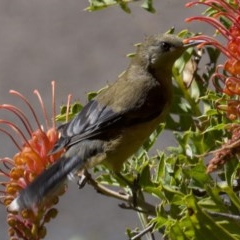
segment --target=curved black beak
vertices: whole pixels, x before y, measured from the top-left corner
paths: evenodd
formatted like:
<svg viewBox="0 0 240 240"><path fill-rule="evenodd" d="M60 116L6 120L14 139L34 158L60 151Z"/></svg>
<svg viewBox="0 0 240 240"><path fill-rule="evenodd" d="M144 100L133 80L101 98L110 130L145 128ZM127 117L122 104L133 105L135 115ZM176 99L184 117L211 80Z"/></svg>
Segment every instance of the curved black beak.
<svg viewBox="0 0 240 240"><path fill-rule="evenodd" d="M206 41L200 40L190 40L189 42L185 43L183 42L184 45L182 46L185 48L193 47L201 44L205 42Z"/></svg>

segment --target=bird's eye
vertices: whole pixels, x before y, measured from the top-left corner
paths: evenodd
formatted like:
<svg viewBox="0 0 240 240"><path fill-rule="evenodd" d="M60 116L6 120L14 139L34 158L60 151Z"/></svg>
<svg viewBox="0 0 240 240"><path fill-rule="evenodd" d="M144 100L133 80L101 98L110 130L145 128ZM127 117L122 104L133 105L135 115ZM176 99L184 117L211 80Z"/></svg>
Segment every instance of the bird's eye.
<svg viewBox="0 0 240 240"><path fill-rule="evenodd" d="M169 43L165 42L161 42L161 47L162 51L166 52L170 50L171 46Z"/></svg>

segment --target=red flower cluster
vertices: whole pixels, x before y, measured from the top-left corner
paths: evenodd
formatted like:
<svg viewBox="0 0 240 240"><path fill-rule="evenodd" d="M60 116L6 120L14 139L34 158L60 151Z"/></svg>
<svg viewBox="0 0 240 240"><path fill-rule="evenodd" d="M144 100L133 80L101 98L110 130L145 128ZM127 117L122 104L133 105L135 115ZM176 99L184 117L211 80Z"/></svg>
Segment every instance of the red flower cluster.
<svg viewBox="0 0 240 240"><path fill-rule="evenodd" d="M199 4L205 5L211 8L210 16L198 16L185 19L188 22L196 20L202 21L207 23L211 25L221 34L227 39L227 43L225 46L220 43L215 39L208 36L202 35L196 36L188 39L188 41L193 40L202 40L205 42L201 45L211 45L217 48L227 56L227 59L224 65L219 65L219 66L216 72L212 77L213 80L223 82L224 85L222 89L223 92L232 97L233 96L235 100L230 100L226 108L220 110L226 110L228 117L233 120L240 117L240 100L238 99L240 95L240 6L238 0L204 0L202 1L191 2L186 5L188 7ZM222 68L227 72L224 74L218 71ZM227 25L223 22L228 23Z"/></svg>
<svg viewBox="0 0 240 240"><path fill-rule="evenodd" d="M200 45L211 45L219 50L226 55L227 59L224 64L217 67L215 74L213 74L212 79L217 87L222 86L221 91L229 96L221 101L216 104L218 109L226 112L227 116L230 120L240 119L240 4L239 0L203 0L201 1L191 2L186 5L188 7L199 4L205 5L208 7L208 11L204 12L209 16L197 16L186 19L187 22L197 20L205 22L211 25L215 28L217 33L219 33L226 38L227 42L224 46L215 39L211 37L203 35L195 36L188 39L186 41L197 40L201 40L204 42ZM212 172L224 164L235 155L240 152L240 144L239 140L240 134L240 124L233 124L231 129L228 130L231 132L231 137L224 143L220 149L216 150L213 158L209 163L207 170L207 172ZM219 70L223 68L223 72Z"/></svg>
<svg viewBox="0 0 240 240"><path fill-rule="evenodd" d="M52 124L50 124L43 101L38 91L34 91L38 98L45 118L45 123L47 130L44 130L42 125L41 125L33 108L27 99L19 93L15 91L9 91L24 101L29 108L37 124L37 130L33 130L33 128L25 114L18 108L12 105L5 104L0 105L0 109L4 109L14 114L22 123L26 131L26 134L15 124L6 120L0 120L0 124L6 127L0 129L0 131L4 133L11 138L13 142L19 151L13 158L14 159L6 158L0 159L0 177L4 178L4 181L0 181L0 185L2 186L1 195L1 201L6 207L17 197L18 193L28 185L38 175L51 164L59 158L61 153L53 155L48 154L58 139L58 132L55 126L55 83L52 81L52 88L53 104ZM31 210L24 210L18 213L8 211L7 221L9 225L9 233L10 239L15 239L36 240L44 238L46 234L46 229L44 225L57 215L57 210L53 207L58 201L58 196L64 192L64 185L63 188L54 196L42 205L37 206ZM21 142L20 144L16 139L16 135Z"/></svg>

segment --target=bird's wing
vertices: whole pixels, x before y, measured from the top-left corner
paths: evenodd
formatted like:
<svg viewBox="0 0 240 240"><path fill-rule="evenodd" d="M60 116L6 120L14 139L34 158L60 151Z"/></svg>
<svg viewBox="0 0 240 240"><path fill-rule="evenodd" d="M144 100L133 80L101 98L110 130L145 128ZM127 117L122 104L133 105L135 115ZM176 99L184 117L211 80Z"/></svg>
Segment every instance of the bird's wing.
<svg viewBox="0 0 240 240"><path fill-rule="evenodd" d="M117 113L111 110L109 107L103 106L96 101L97 100L92 100L84 107L80 113L76 115L74 119L72 119L69 123L61 125L59 129L61 133L61 137L54 147L51 153L54 153L65 147L69 148L71 146L82 140L89 139L93 138L102 134L107 128L118 125L117 123L120 123L123 115L122 113Z"/></svg>
<svg viewBox="0 0 240 240"><path fill-rule="evenodd" d="M122 126L129 126L132 124L136 124L150 119L156 117L162 109L158 105L158 109L149 111L149 106L141 106L141 104L137 107L135 106L134 110L130 108L124 111L116 112L112 110L109 106L105 106L101 104L96 100L93 100L88 103L76 117L68 123L61 126L59 128L61 132L61 137L54 147L51 153L54 153L65 147L68 148L77 143L83 140L97 138L95 137L108 139L107 138L112 136L111 134L116 135L120 133ZM144 115L142 112L142 108L147 108L144 111Z"/></svg>

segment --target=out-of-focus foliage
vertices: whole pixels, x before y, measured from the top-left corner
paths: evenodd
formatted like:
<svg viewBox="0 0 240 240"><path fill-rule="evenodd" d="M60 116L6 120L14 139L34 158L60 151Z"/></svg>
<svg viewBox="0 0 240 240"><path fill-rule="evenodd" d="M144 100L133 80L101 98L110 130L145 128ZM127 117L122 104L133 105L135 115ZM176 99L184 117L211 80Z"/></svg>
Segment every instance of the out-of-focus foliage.
<svg viewBox="0 0 240 240"><path fill-rule="evenodd" d="M154 14L155 10L153 6L153 0L114 0L89 0L89 6L84 10L90 11L94 11L103 9L111 6L118 5L122 8L121 9L128 13L132 12L131 11L130 6L129 8L130 3L135 2L141 2L141 7L146 10Z"/></svg>

